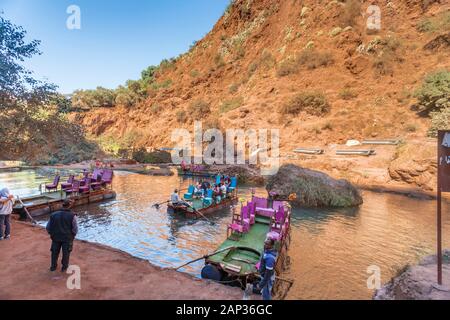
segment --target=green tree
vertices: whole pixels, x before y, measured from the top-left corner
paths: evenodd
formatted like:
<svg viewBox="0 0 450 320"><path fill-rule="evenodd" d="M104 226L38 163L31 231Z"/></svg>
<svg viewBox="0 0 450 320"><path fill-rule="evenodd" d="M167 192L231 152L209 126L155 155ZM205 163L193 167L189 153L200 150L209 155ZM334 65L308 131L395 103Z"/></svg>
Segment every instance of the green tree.
<svg viewBox="0 0 450 320"><path fill-rule="evenodd" d="M0 15L0 108L15 107L30 107L47 103L56 89L55 85L33 79L32 72L26 69L21 63L35 55L40 55L39 46L41 41L35 40L29 42L25 42L26 32L22 27L15 25Z"/></svg>

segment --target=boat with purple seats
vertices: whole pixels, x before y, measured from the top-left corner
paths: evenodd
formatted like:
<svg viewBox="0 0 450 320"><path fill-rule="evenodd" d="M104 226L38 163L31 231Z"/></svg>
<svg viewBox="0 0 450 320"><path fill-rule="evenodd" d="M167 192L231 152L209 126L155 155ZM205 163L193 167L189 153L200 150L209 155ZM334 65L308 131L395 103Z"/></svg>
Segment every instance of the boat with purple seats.
<svg viewBox="0 0 450 320"><path fill-rule="evenodd" d="M232 222L228 225L227 238L217 249L213 254L207 256L201 274L202 278L228 284L238 285L245 289L247 284L253 284L259 281L258 267L264 250L264 243L266 239L274 239L277 253L275 272L278 276L285 269L288 259L287 252L290 242L291 205L286 201L279 201L252 196L252 200L245 205L241 204L240 212L233 212ZM273 289L275 297L282 283L276 280Z"/></svg>
<svg viewBox="0 0 450 320"><path fill-rule="evenodd" d="M39 185L40 195L24 197L15 203L13 209L13 213L20 215L21 219L25 220L28 216L26 210L33 217L45 215L49 214L62 208L64 200L69 199L73 201L73 207L77 206L114 199L116 194L112 187L114 172L110 169L93 169L95 170L91 173L86 170L77 178L72 173L65 182L60 183L61 176L57 173L51 183Z"/></svg>

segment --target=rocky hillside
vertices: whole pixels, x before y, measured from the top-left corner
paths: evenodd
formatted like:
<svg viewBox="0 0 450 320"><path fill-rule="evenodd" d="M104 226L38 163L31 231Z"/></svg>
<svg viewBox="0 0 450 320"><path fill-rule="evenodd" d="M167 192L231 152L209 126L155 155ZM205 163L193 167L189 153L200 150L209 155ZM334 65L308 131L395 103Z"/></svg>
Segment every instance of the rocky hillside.
<svg viewBox="0 0 450 320"><path fill-rule="evenodd" d="M146 89L145 99L130 106L118 103L111 107L97 107L73 113L72 119L84 125L88 132L103 143L113 140L116 144L122 141L135 147L171 147L170 129L182 127L192 129L194 120L203 120L204 126L226 128L280 128L282 156L292 159L296 157L289 154L294 148L313 146L333 151L336 145L343 144L349 139L380 138L398 138L416 143L419 147L416 151L417 157L427 157L434 144L426 139L431 120L415 109L414 93L428 75L437 71L450 69L449 33L450 25L450 6L446 1L430 0L368 1L286 0L235 0L209 33L192 47L190 51L166 62L155 74L154 83ZM403 179L395 171L401 164L396 163L394 168L389 170L390 162L401 157L394 148L379 150L380 157L375 160L330 161L330 157L296 159L304 164L346 177L352 176L353 180L370 176L378 183ZM367 30L366 23L370 18L366 8L375 3L381 10L381 31ZM354 166L361 168L355 178Z"/></svg>

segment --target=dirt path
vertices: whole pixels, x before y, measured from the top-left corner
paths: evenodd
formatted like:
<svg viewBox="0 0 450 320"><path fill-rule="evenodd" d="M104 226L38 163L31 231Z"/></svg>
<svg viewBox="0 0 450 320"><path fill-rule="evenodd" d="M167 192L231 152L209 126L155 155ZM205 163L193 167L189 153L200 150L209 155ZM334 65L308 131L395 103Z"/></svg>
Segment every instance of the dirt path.
<svg viewBox="0 0 450 320"><path fill-rule="evenodd" d="M194 278L186 274L153 266L146 261L131 256L126 253L104 246L76 240L71 258L71 265L79 265L81 272L81 290L69 290L66 285L67 279L70 275L64 274L59 271L52 273L48 270L50 261L50 240L44 229L14 221L12 227L12 239L0 241L0 275L2 279L0 289L0 299L134 299L190 299L242 299L243 293L240 289L228 287Z"/></svg>

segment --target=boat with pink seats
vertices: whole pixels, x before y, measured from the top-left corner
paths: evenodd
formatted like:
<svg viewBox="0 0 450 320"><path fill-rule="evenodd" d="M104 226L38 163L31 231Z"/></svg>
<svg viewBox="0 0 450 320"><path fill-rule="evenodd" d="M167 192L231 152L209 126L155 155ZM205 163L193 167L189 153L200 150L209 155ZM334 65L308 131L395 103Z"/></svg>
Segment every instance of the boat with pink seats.
<svg viewBox="0 0 450 320"><path fill-rule="evenodd" d="M201 274L202 278L208 279L227 284L238 285L244 288L248 283L252 284L259 281L258 267L264 248L264 243L267 238L274 239L277 253L277 259L275 269L276 274L279 275L285 269L287 260L287 252L290 242L291 205L286 201L279 201L253 196L250 202L241 204L240 210L234 209L232 220L228 227L227 238L217 249L214 253L206 258ZM274 291L275 296L279 284L275 280Z"/></svg>

